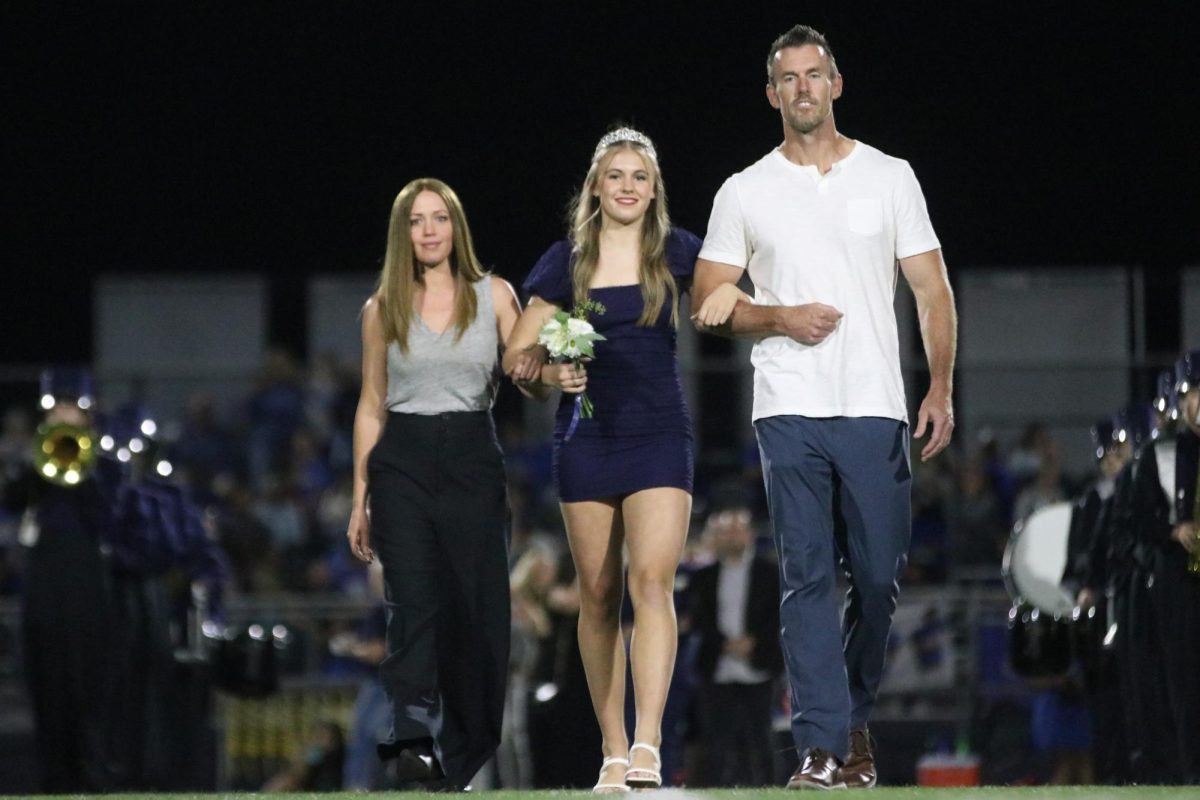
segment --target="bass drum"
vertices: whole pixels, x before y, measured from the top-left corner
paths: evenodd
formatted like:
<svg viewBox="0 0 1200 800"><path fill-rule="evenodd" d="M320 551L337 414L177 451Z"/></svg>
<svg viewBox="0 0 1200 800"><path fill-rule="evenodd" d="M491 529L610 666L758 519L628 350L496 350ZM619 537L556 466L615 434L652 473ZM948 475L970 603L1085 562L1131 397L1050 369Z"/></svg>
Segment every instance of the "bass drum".
<svg viewBox="0 0 1200 800"><path fill-rule="evenodd" d="M1073 656L1074 623L1080 616L1074 599L1060 583L1068 558L1068 543L1072 504L1062 501L1043 507L1015 526L1003 558L1003 578L1014 605L1009 615L1010 657L1014 672L1026 678L1047 678L1063 676L1070 670Z"/></svg>

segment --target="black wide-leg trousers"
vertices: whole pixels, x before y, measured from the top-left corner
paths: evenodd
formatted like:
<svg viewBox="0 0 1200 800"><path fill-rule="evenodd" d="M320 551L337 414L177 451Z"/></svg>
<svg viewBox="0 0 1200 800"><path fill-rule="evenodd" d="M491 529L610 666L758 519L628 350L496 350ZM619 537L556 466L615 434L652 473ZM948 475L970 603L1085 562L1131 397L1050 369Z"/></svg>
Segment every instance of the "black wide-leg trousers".
<svg viewBox="0 0 1200 800"><path fill-rule="evenodd" d="M503 459L489 411L422 415L389 413L383 434L367 460L371 545L381 562L384 574L388 653L379 670L393 708L394 723L391 738L379 747L381 757L392 757L408 746L430 744L451 786L464 786L494 752L500 739L509 654L510 608L507 550L509 515Z"/></svg>

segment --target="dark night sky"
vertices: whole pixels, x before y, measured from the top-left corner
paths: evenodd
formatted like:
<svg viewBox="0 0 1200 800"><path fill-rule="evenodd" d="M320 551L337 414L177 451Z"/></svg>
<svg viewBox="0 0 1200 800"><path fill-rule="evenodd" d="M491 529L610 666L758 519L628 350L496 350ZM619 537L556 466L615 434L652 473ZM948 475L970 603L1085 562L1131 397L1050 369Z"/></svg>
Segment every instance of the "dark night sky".
<svg viewBox="0 0 1200 800"><path fill-rule="evenodd" d="M765 50L775 35L798 21L826 31L846 79L845 94L835 107L839 130L913 162L952 270L984 265L1141 263L1163 274L1200 259L1195 197L1196 43L1184 37L1196 27L1146 6L1069 3L955 3L949 11L911 10L933 4L724 3L698 13L699 4L342 3L90 3L87 10L51 3L6 3L0 11L4 224L3 291L7 363L90 357L90 281L104 272L257 272L270 274L280 309L295 307L305 274L374 271L379 263L390 202L403 183L422 174L443 177L463 198L483 259L516 283L542 249L562 232L562 208L583 173L595 141L613 121L632 121L657 139L676 223L703 234L712 194L726 176L757 159L781 139L779 123L763 96ZM294 334L276 309L277 334Z"/></svg>

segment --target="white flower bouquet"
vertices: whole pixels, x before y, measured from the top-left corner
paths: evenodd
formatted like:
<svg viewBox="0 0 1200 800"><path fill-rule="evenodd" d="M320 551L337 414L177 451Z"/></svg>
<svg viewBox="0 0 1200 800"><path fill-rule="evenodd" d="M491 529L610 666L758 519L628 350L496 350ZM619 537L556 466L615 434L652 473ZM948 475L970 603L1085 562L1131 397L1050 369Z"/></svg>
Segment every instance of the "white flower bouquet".
<svg viewBox="0 0 1200 800"><path fill-rule="evenodd" d="M570 316L564 311L557 312L539 331L538 344L545 347L550 358L558 363L569 362L577 365L585 358L590 359L594 358L593 342L606 340L604 336L596 332L592 324L585 318L588 311L604 314L604 306L590 302ZM585 390L577 399L577 414L579 418L587 419L593 416L594 407Z"/></svg>

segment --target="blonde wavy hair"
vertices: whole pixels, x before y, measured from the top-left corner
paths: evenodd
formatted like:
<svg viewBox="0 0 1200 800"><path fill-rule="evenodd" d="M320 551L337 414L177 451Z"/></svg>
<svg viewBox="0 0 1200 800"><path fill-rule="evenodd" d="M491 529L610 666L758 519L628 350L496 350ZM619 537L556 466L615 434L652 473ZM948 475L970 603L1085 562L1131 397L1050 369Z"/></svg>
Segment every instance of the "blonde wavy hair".
<svg viewBox="0 0 1200 800"><path fill-rule="evenodd" d="M599 198L595 196L600 178L611 159L620 150L631 150L641 158L653 180L655 197L651 199L642 223L639 274L639 282L643 299L643 310L637 325L652 326L658 318L661 307L669 294L671 301L671 326L678 325L678 287L669 269L666 254L666 243L671 228L664 181L655 154L642 143L622 139L602 150L594 157L580 190L571 203L568 216L570 227L569 235L575 257L572 277L574 302L578 307L588 299L590 285L599 258L599 237L602 220Z"/></svg>
<svg viewBox="0 0 1200 800"><path fill-rule="evenodd" d="M455 192L443 181L433 178L421 178L408 183L397 195L392 207L388 231L386 252L376 292L386 340L396 342L402 353L407 353L409 330L416 312L413 307L414 285L423 283L422 266L416 258L411 233L410 219L415 199L422 191L434 192L444 201L452 222L452 249L448 260L455 280L455 294L453 322L456 343L477 316L477 296L471 285L488 275L477 258L468 224L461 202Z"/></svg>

